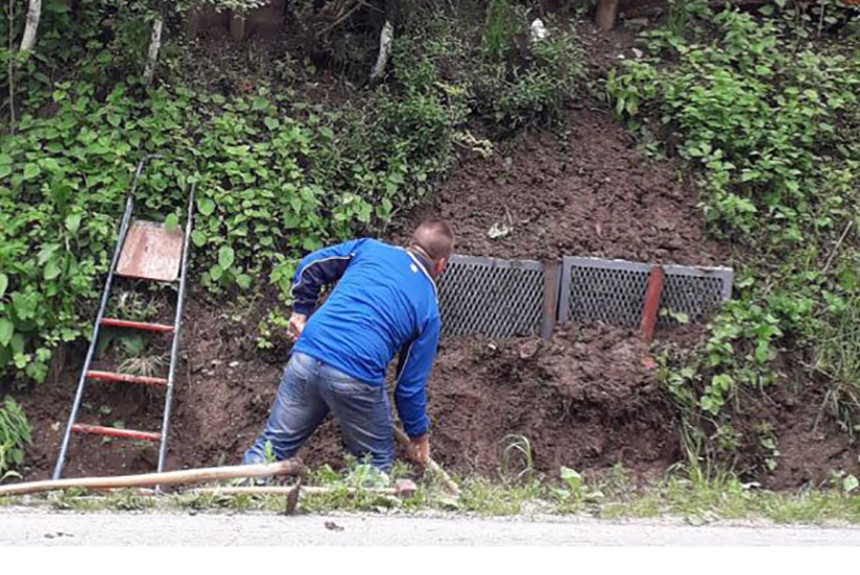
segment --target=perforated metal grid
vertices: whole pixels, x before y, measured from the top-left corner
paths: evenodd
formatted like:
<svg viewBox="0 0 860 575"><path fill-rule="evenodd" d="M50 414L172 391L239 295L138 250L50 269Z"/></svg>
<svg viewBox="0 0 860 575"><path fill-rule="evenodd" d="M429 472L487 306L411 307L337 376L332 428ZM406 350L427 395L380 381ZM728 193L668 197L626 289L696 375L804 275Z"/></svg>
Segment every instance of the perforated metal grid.
<svg viewBox="0 0 860 575"><path fill-rule="evenodd" d="M559 318L562 323L570 321L586 324L602 322L607 324L633 327L639 325L650 266L645 264L615 260L604 260L593 258L563 257Z"/></svg>
<svg viewBox="0 0 860 575"><path fill-rule="evenodd" d="M438 293L443 336L482 334L488 337L499 338L534 334L538 332L541 323L544 285L544 270L541 263L534 261L515 261L493 258L454 255L438 282Z"/></svg>
<svg viewBox="0 0 860 575"><path fill-rule="evenodd" d="M634 328L640 324L646 288L651 265L643 263L593 258L565 257L562 264L561 290L559 312L559 322L594 323L598 322ZM664 285L660 307L675 313L685 313L691 323L702 321L718 307L721 301L730 298L733 278L732 270L727 268L710 268L667 265L664 269ZM676 321L669 315L662 315L657 318L660 325L668 325Z"/></svg>
<svg viewBox="0 0 860 575"><path fill-rule="evenodd" d="M659 309L670 311L669 315L658 316L658 325L670 325L676 322L671 315L681 313L686 315L690 323L700 323L713 313L722 301L730 298L733 280L733 271L728 268L710 268L667 265L664 269L664 284Z"/></svg>

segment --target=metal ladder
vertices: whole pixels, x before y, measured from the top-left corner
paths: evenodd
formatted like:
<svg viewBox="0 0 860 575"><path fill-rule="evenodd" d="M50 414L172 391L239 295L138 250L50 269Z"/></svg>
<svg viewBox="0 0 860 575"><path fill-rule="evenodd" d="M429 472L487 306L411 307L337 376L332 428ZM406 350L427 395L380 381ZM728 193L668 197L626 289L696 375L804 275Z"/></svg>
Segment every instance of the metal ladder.
<svg viewBox="0 0 860 575"><path fill-rule="evenodd" d="M171 232L159 224L132 219L135 193L139 179L149 159L162 156L152 155L143 157L136 169L121 222L117 240L93 329L91 340L82 369L68 422L53 473L53 480L61 477L72 433L93 434L109 437L159 442L158 472L163 471L167 449L167 443L174 387L181 319L186 288L186 274L189 242L191 232L196 181L192 184L189 196L184 234ZM86 384L88 380L111 383L147 385L166 389L161 432L124 429L76 423ZM102 326L122 328L159 333L172 333L168 378L145 377L90 369ZM151 323L104 317L113 280L115 275L178 285L174 325ZM161 260L147 255L167 245L170 257Z"/></svg>

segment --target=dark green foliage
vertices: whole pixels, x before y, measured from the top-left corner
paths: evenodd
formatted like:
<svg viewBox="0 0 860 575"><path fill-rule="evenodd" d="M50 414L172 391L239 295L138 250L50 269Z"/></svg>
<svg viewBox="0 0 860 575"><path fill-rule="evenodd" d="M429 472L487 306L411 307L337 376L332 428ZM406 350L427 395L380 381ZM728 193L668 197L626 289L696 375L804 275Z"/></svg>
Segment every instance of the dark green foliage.
<svg viewBox="0 0 860 575"><path fill-rule="evenodd" d="M648 35L652 58L631 62L608 78L607 87L617 113L634 126L671 134L678 153L701 171L704 191L703 211L714 232L736 246L739 300L727 305L711 326L709 337L698 354L666 379L680 403L725 423L729 412L744 411L741 395L777 383L799 383L797 379L813 381L823 376L829 385L824 406L853 438L860 409L860 342L854 320L860 312L858 278L860 212L857 206L860 177L860 105L860 54L840 46L830 50L795 44L796 33L778 20L757 20L751 15L725 10L697 24L699 37L687 38L668 28ZM798 358L810 349L813 360L793 363L791 377L777 368L776 358L789 342Z"/></svg>
<svg viewBox="0 0 860 575"><path fill-rule="evenodd" d="M199 180L192 254L192 281L214 290L266 290L270 284L288 304L288 284L296 258L322 244L384 228L394 214L407 210L426 195L436 177L451 165L453 143L473 113L507 129L558 116L579 67L570 34L559 32L530 50L525 61L511 68L500 60L502 53L479 49L483 70L501 75L474 74L469 50L462 43L446 48L454 32L443 15L420 27L409 25L396 42L392 79L384 86L335 108L304 103L292 88L259 83L253 91L229 97L195 78L187 84L168 56L161 64L170 82L147 90L138 79L151 13L144 2L119 3L115 8L86 3L71 21L64 4L49 1L40 31L39 51L16 66L17 133L3 136L0 152L0 370L12 370L21 377L42 382L54 347L84 336L115 239L117 224L136 162L147 152L166 155L150 164L138 190L137 214L177 226L193 177ZM167 45L163 53L182 61L182 47ZM516 11L518 30L527 24L524 12ZM498 42L512 43L512 37L496 34ZM470 25L469 34L481 33Z"/></svg>
<svg viewBox="0 0 860 575"><path fill-rule="evenodd" d="M31 430L26 418L19 404L10 396L6 396L0 409L0 481L5 478L8 472L22 464L25 446L31 441Z"/></svg>

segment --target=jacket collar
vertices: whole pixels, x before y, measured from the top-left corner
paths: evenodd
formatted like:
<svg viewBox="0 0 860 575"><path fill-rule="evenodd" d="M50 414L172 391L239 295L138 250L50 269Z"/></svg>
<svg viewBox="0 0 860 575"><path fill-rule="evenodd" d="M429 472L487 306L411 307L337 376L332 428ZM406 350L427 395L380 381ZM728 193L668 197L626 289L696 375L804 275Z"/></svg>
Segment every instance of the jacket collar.
<svg viewBox="0 0 860 575"><path fill-rule="evenodd" d="M430 268L428 260L420 254L410 249L406 248L405 251L415 263L419 266L421 270L430 282L434 289L434 293L438 296L436 283L430 272Z"/></svg>

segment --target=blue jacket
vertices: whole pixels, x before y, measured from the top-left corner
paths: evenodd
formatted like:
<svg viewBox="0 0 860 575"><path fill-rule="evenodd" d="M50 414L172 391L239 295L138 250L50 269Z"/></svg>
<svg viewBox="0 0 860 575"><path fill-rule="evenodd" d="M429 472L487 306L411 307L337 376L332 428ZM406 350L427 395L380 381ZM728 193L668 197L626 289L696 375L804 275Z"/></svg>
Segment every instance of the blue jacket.
<svg viewBox="0 0 860 575"><path fill-rule="evenodd" d="M292 282L293 311L311 316L293 350L306 354L368 384L384 386L386 368L396 353L400 352L394 398L398 413L408 436L416 437L426 432L429 424L425 411L425 386L437 349L440 326L435 284L428 272L427 262L411 252L371 239L359 239L318 250L302 259ZM312 316L322 285L339 282L322 306Z"/></svg>

